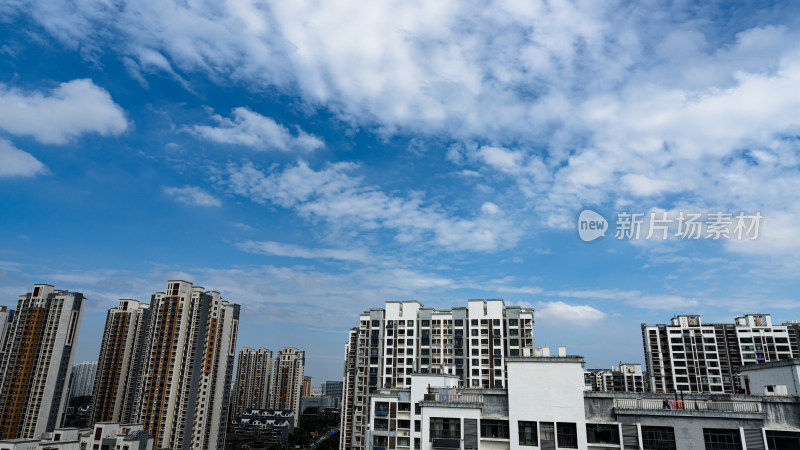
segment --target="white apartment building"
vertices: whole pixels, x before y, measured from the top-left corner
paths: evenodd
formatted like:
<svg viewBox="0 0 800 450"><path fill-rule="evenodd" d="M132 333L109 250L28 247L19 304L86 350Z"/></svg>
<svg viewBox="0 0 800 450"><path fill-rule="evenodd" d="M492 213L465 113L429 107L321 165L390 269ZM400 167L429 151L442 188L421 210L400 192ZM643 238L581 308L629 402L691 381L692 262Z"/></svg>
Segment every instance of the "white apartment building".
<svg viewBox="0 0 800 450"><path fill-rule="evenodd" d="M503 388L507 385L506 358L533 355L533 310L507 305L499 300L468 300L468 306L442 310L426 308L417 301L386 302L384 309L371 309L360 316L359 327L351 329L345 349L345 362L340 449L364 449L367 443L366 435L370 410L370 395L378 388L410 388L413 373L455 375L465 387L484 388Z"/></svg>
<svg viewBox="0 0 800 450"><path fill-rule="evenodd" d="M223 300L218 292L205 290L186 281L172 280L167 283L167 291L154 294L151 301L152 316L144 350L140 386L135 409L135 422L144 424L144 429L154 436L156 448L186 449L223 449L224 445L239 317L239 306Z"/></svg>
<svg viewBox="0 0 800 450"><path fill-rule="evenodd" d="M0 439L29 439L37 437L59 425L66 409L69 393L69 383L77 340L86 298L80 293L57 290L52 286L44 284L35 284L32 292L19 297L15 312L8 322L4 348L5 352L0 369Z"/></svg>
<svg viewBox="0 0 800 450"><path fill-rule="evenodd" d="M734 324L703 324L699 315L683 315L673 317L670 324L650 325L642 324L642 332L649 387L651 392L736 393L741 391L736 373L743 366L787 359L800 355L793 355L788 328L784 325L774 325L769 314L750 314L736 318Z"/></svg>
<svg viewBox="0 0 800 450"><path fill-rule="evenodd" d="M149 305L130 299L121 299L118 306L108 311L96 372L90 423L101 422L114 422L129 423L133 420L140 379L143 355L149 336L151 310Z"/></svg>
<svg viewBox="0 0 800 450"><path fill-rule="evenodd" d="M300 411L300 402L302 395L304 376L305 352L294 348L283 348L276 356L273 368L273 372L269 402L269 409L278 410L291 410L294 414L294 426L298 426Z"/></svg>
<svg viewBox="0 0 800 450"><path fill-rule="evenodd" d="M411 387L394 389L379 389L372 396L369 430L367 434L367 448L376 450L397 449L511 449L535 447L548 448L587 448L586 427L583 392L583 361L580 357L558 356L521 357L507 359L507 388L479 388L459 387L461 379L455 375L413 374Z"/></svg>
<svg viewBox="0 0 800 450"><path fill-rule="evenodd" d="M265 348L254 349L250 348L244 348L239 352L236 376L233 395L232 412L233 417L240 416L247 409L267 409L269 405L270 382L272 374L273 353Z"/></svg>

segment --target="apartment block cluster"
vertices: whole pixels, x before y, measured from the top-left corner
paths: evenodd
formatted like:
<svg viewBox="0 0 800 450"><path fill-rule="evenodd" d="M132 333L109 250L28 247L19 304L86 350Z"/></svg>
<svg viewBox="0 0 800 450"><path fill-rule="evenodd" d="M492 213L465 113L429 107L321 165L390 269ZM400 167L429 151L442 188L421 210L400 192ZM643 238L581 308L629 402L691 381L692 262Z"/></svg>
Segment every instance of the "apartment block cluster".
<svg viewBox="0 0 800 450"><path fill-rule="evenodd" d="M81 364L72 377L72 364L85 302L83 294L58 290L49 285L35 285L32 292L19 297L16 310L0 309L0 327L3 351L0 369L0 448L68 448L77 441L93 442L88 448L101 448L94 444L103 441L102 448L168 448L198 449L223 448L224 444L239 318L239 306L223 300L218 292L206 290L189 282L176 280L167 282L167 290L152 295L150 304L124 298L108 312L99 358L93 375L83 372ZM83 394L93 376L91 418L94 429L85 431L61 428L71 388ZM121 440L119 446L110 444L113 439ZM134 446L133 441L144 443L144 447Z"/></svg>
<svg viewBox="0 0 800 450"><path fill-rule="evenodd" d="M346 341L340 449L512 449L516 448L645 449L783 450L800 449L800 411L798 407L800 367L797 350L798 324L773 325L769 315L755 314L736 318L735 324L701 325L699 316L676 316L669 325L642 325L647 371L639 364L624 364L608 369L586 369L582 356L568 356L563 346L551 355L549 349L533 347L533 310L505 305L502 300L470 300L467 307L442 310L426 308L417 302L387 302L385 308L366 310Z"/></svg>
<svg viewBox="0 0 800 450"><path fill-rule="evenodd" d="M273 360L273 353L265 348L254 349L244 348L239 354L231 411L233 430L237 435L237 439L245 437L251 440L257 440L266 444L274 444L285 443L291 433L298 424L301 396L305 381L304 371L306 353L295 348L282 348Z"/></svg>

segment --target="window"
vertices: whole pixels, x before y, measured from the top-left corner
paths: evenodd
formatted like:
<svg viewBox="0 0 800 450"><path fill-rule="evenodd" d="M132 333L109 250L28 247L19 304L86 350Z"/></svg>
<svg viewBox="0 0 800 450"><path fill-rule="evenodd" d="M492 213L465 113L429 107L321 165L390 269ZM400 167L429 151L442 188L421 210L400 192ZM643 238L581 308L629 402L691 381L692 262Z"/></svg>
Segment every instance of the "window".
<svg viewBox="0 0 800 450"><path fill-rule="evenodd" d="M382 419L376 418L374 422L374 429L380 431L388 431L388 427L389 423L388 419Z"/></svg>
<svg viewBox="0 0 800 450"><path fill-rule="evenodd" d="M577 441L577 428L575 423L557 423L556 431L556 435L559 448L578 448Z"/></svg>
<svg viewBox="0 0 800 450"><path fill-rule="evenodd" d="M676 450L675 436L673 427L665 427L643 426L641 427L642 439L642 448L645 450Z"/></svg>
<svg viewBox="0 0 800 450"><path fill-rule="evenodd" d="M389 403L387 402L376 402L376 408L375 415L378 416L387 416L389 412Z"/></svg>
<svg viewBox="0 0 800 450"><path fill-rule="evenodd" d="M741 450L742 448L741 438L739 429L714 429L704 428L703 430L705 446L706 450Z"/></svg>
<svg viewBox="0 0 800 450"><path fill-rule="evenodd" d="M518 421L519 446L538 446L537 422L528 421Z"/></svg>
<svg viewBox="0 0 800 450"><path fill-rule="evenodd" d="M430 420L430 439L461 439L460 420L459 418L442 418L432 417Z"/></svg>
<svg viewBox="0 0 800 450"><path fill-rule="evenodd" d="M507 420L500 420L480 419L481 435L482 438L490 438L509 439L509 425Z"/></svg>
<svg viewBox="0 0 800 450"><path fill-rule="evenodd" d="M586 424L587 432L587 442L591 444L593 443L602 444L613 444L618 445L620 444L619 429L617 425L607 424Z"/></svg>
<svg viewBox="0 0 800 450"><path fill-rule="evenodd" d="M766 430L766 436L769 450L790 450L800 448L800 432L782 431Z"/></svg>

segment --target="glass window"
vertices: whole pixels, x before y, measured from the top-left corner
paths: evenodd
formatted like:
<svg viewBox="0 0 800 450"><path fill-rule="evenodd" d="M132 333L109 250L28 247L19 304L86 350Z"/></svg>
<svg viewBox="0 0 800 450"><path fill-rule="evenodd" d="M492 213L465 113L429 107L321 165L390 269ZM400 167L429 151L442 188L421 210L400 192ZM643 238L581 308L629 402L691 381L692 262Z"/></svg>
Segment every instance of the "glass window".
<svg viewBox="0 0 800 450"><path fill-rule="evenodd" d="M617 425L609 424L587 424L587 442L591 444L593 443L602 444L612 444L619 445L620 443L619 429Z"/></svg>
<svg viewBox="0 0 800 450"><path fill-rule="evenodd" d="M556 432L557 442L558 448L578 448L577 441L577 427L575 423L557 423Z"/></svg>
<svg viewBox="0 0 800 450"><path fill-rule="evenodd" d="M509 425L507 420L502 420L480 419L481 433L481 437L488 438L492 438L509 439Z"/></svg>
<svg viewBox="0 0 800 450"><path fill-rule="evenodd" d="M675 436L673 427L665 427L643 426L641 427L642 439L642 446L644 450L676 450Z"/></svg>
<svg viewBox="0 0 800 450"><path fill-rule="evenodd" d="M432 417L430 420L430 439L461 439L460 424L460 418L444 418Z"/></svg>
<svg viewBox="0 0 800 450"><path fill-rule="evenodd" d="M529 421L518 421L519 446L538 446L538 442L537 423Z"/></svg>
<svg viewBox="0 0 800 450"><path fill-rule="evenodd" d="M782 431L766 430L766 436L769 450L788 450L800 448L800 432Z"/></svg>
<svg viewBox="0 0 800 450"><path fill-rule="evenodd" d="M705 447L708 450L742 450L741 438L739 429L717 429L703 428Z"/></svg>

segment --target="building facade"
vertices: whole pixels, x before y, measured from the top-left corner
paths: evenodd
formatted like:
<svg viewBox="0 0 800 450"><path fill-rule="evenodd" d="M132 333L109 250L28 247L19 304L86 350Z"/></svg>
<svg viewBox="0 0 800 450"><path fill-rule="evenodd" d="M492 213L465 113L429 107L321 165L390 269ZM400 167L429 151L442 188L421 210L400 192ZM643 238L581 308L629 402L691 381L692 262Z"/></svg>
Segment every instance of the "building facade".
<svg viewBox="0 0 800 450"><path fill-rule="evenodd" d="M412 374L411 387L395 389L377 389L371 397L371 401L367 448L373 450L438 449L467 450L532 449L653 450L787 450L800 448L800 417L796 397L788 396L709 394L687 394L677 399L671 394L649 394L621 392L582 392L583 359L575 356L548 357L509 358L507 362L508 385L501 389L459 387L460 379L450 375ZM774 367L772 372L748 371L753 385L769 384L778 379L786 385L799 385L797 366Z"/></svg>
<svg viewBox="0 0 800 450"><path fill-rule="evenodd" d="M233 397L232 412L234 417L241 416L246 409L267 409L269 405L270 383L272 372L273 355L270 350L263 348L258 349L244 348L239 352Z"/></svg>
<svg viewBox="0 0 800 450"><path fill-rule="evenodd" d="M595 391L616 392L646 392L645 377L642 371L641 364L621 363L620 366L609 369L589 369L584 372L585 390Z"/></svg>
<svg viewBox="0 0 800 450"><path fill-rule="evenodd" d="M743 366L788 359L794 356L790 343L791 338L788 325L774 325L769 314L751 314L736 318L734 324L703 324L699 315L685 315L673 317L670 324L649 325L641 324L649 388L651 392L664 393L684 392L691 393L737 393L742 392L736 372Z"/></svg>
<svg viewBox="0 0 800 450"><path fill-rule="evenodd" d="M19 297L16 309L7 324L8 329L4 347L5 351L0 369L0 439L34 438L54 429L60 424L67 405L69 390L68 382L70 378L79 329L86 300L81 293L57 290L51 285L36 284L32 292Z"/></svg>
<svg viewBox="0 0 800 450"><path fill-rule="evenodd" d="M303 383L301 396L310 396L312 395L313 387L313 378L309 376L304 376L303 379Z"/></svg>
<svg viewBox="0 0 800 450"><path fill-rule="evenodd" d="M360 316L359 326L350 330L345 349L345 362L342 403L342 420L340 430L340 450L367 448L367 435L371 393L380 388L405 388L411 385L411 373L454 375L464 386L474 388L503 388L507 385L506 358L533 355L534 346L533 331L534 315L532 309L508 306L501 300L469 300L468 306L442 310L426 308L417 301L387 302L384 309L371 309Z"/></svg>
<svg viewBox="0 0 800 450"><path fill-rule="evenodd" d="M270 409L277 410L291 410L294 414L294 426L298 426L300 411L300 400L302 396L302 392L304 377L305 352L294 348L283 348L277 355L274 362L270 396L269 401Z"/></svg>
<svg viewBox="0 0 800 450"><path fill-rule="evenodd" d="M148 337L150 322L150 306L132 299L121 299L117 307L108 311L98 363L97 374L95 380L91 422L113 422L130 423L133 419L140 380L143 354Z"/></svg>
<svg viewBox="0 0 800 450"><path fill-rule="evenodd" d="M151 318L144 349L139 394L136 399L134 422L143 424L146 431L155 437L155 448L220 449L224 447L227 420L239 317L239 305L231 304L223 300L218 292L209 291L185 281L174 280L167 283L167 291L153 294L150 306Z"/></svg>
<svg viewBox="0 0 800 450"><path fill-rule="evenodd" d="M70 397L90 396L92 395L97 366L97 362L89 362L85 361L80 363L73 365L70 387Z"/></svg>
<svg viewBox="0 0 800 450"><path fill-rule="evenodd" d="M321 392L323 396L338 398L341 400L342 397L343 383L342 381L326 381L321 384Z"/></svg>

